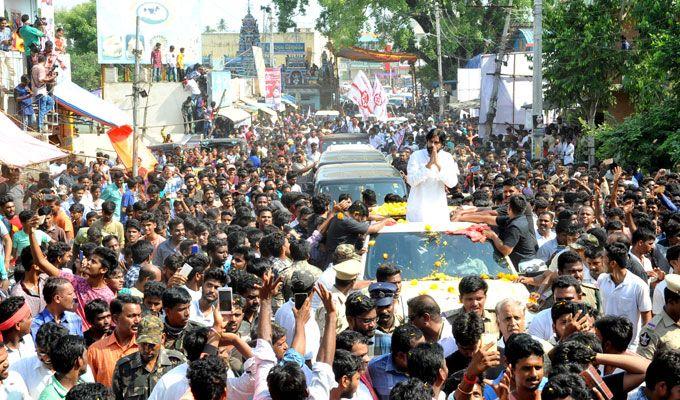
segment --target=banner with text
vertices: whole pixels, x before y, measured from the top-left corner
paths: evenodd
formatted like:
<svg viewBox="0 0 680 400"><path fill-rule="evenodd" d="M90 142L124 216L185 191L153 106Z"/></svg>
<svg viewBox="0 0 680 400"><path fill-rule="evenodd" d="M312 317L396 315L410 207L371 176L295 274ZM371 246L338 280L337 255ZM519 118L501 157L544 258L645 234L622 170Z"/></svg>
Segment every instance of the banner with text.
<svg viewBox="0 0 680 400"><path fill-rule="evenodd" d="M265 101L269 106L278 111L279 106L281 102L281 72L280 68L266 68L265 75L265 86L266 90Z"/></svg>

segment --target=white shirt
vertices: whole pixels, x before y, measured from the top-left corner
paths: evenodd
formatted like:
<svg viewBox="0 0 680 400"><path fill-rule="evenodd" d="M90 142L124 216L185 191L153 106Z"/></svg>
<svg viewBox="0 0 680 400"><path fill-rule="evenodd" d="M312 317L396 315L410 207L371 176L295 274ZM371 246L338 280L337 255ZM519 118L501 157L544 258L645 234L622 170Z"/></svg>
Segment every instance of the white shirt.
<svg viewBox="0 0 680 400"><path fill-rule="evenodd" d="M535 314L526 332L538 338L548 341L554 337L555 335L553 328L553 323L551 315L551 308L549 308L538 312L540 313Z"/></svg>
<svg viewBox="0 0 680 400"><path fill-rule="evenodd" d="M660 314L663 310L665 303L665 299L664 290L667 286L666 280L663 280L656 285L653 295L652 302L652 314L656 315Z"/></svg>
<svg viewBox="0 0 680 400"><path fill-rule="evenodd" d="M167 51L169 52L165 53L165 64L169 64L170 67L175 67L177 62L177 55L173 52Z"/></svg>
<svg viewBox="0 0 680 400"><path fill-rule="evenodd" d="M440 337L438 343L442 346L444 353L445 358L454 353L458 348L454 337L453 336L452 327L446 318L442 316L443 324Z"/></svg>
<svg viewBox="0 0 680 400"><path fill-rule="evenodd" d="M649 287L643 280L631 272L627 271L624 279L618 286L613 282L609 273L604 273L600 274L597 281L601 296L603 315L610 315L627 317L633 323L633 339L629 346L629 350L635 351L638 341L638 335L641 325L640 312L652 311L652 303L650 298Z"/></svg>
<svg viewBox="0 0 680 400"><path fill-rule="evenodd" d="M19 345L18 349L13 350L7 347L8 357L7 359L10 366L17 362L21 359L30 357L36 354L36 348L32 336L29 334L23 337Z"/></svg>
<svg viewBox="0 0 680 400"><path fill-rule="evenodd" d="M38 399L45 387L50 384L52 376L55 372L45 367L36 354L35 356L24 358L9 367L9 370L17 372L21 377L26 385L29 395L34 399ZM80 377L84 382L95 383L93 373L88 365L86 373Z"/></svg>
<svg viewBox="0 0 680 400"><path fill-rule="evenodd" d="M197 323L207 327L212 327L214 323L214 315L212 309L213 306L211 306L211 309L206 316L200 309L199 300L193 300L190 304L190 315L189 320Z"/></svg>
<svg viewBox="0 0 680 400"><path fill-rule="evenodd" d="M292 345L295 333L295 318L292 310L294 306L294 301L291 299L282 305L277 311L275 315L275 322L281 326L286 330L286 340L289 347ZM320 330L315 318L310 318L305 325L305 331L306 343L305 347L306 351L304 355L306 360L315 360L320 346L321 338Z"/></svg>
<svg viewBox="0 0 680 400"><path fill-rule="evenodd" d="M200 95L201 93L200 89L197 82L193 79L188 79L186 85L185 90L190 91L192 95Z"/></svg>
<svg viewBox="0 0 680 400"><path fill-rule="evenodd" d="M31 400L32 398L28 392L26 385L19 373L9 370L7 379L6 379L0 383L0 400Z"/></svg>
<svg viewBox="0 0 680 400"><path fill-rule="evenodd" d="M438 156L441 171L435 166L426 169L426 165L431 158L426 148L415 152L410 156L407 168L407 181L411 188L407 204L406 220L413 222L423 222L438 223L450 221L450 214L447 202L445 187L453 188L458 182L458 166L450 153L440 150Z"/></svg>
<svg viewBox="0 0 680 400"><path fill-rule="evenodd" d="M653 270L653 266L650 258L642 254L642 258L638 258L632 251L629 251L629 256L640 263L642 266L645 272L648 272Z"/></svg>
<svg viewBox="0 0 680 400"><path fill-rule="evenodd" d="M331 390L337 385L333 371L331 366L325 363L319 362L314 362L312 369L312 379L307 385L308 395L307 400L328 400ZM263 360L256 372L255 377L255 394L252 400L267 400L271 399L267 383L267 377L271 369L278 362L270 344L262 340L258 340L258 344L256 350L262 345L264 351L262 352ZM230 394L229 400L233 399Z"/></svg>
<svg viewBox="0 0 680 400"><path fill-rule="evenodd" d="M354 394L351 400L374 400L370 391L363 381L360 381L357 390Z"/></svg>
<svg viewBox="0 0 680 400"><path fill-rule="evenodd" d="M535 235L537 242L539 248L545 244L546 243L556 238L556 234L554 230L550 230L548 236L546 237L542 236L539 232L537 228L535 231Z"/></svg>
<svg viewBox="0 0 680 400"><path fill-rule="evenodd" d="M184 288L190 295L192 299L192 301L196 301L201 298L202 294L200 289L196 291L192 290L185 285L181 287Z"/></svg>
<svg viewBox="0 0 680 400"><path fill-rule="evenodd" d="M188 363L183 363L172 369L162 376L153 389L148 400L178 400L190 389L189 382L186 376L189 367ZM261 362L260 358L258 358L257 346L253 351L253 357L247 360L244 365L244 373L239 377L229 377L227 380L227 391L229 400L248 400L252 397L254 390L255 376L255 372Z"/></svg>

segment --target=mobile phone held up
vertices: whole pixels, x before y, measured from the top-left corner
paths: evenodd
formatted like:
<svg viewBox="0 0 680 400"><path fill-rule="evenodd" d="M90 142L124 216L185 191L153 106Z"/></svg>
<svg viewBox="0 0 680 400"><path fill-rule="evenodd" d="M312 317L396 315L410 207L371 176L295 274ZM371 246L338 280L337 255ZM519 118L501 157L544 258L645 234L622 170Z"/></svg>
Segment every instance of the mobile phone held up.
<svg viewBox="0 0 680 400"><path fill-rule="evenodd" d="M188 279L189 274L192 272L193 268L191 265L185 263L179 271L179 274Z"/></svg>
<svg viewBox="0 0 680 400"><path fill-rule="evenodd" d="M222 287L218 289L218 305L220 313L223 313L227 314L232 313L233 305L233 297L232 288L228 287Z"/></svg>
<svg viewBox="0 0 680 400"><path fill-rule="evenodd" d="M301 309L301 308L308 297L308 293L295 293L294 295L294 299L295 307L297 310Z"/></svg>
<svg viewBox="0 0 680 400"><path fill-rule="evenodd" d="M197 244L195 244L191 246L191 254L193 255L198 254L200 250L200 246Z"/></svg>

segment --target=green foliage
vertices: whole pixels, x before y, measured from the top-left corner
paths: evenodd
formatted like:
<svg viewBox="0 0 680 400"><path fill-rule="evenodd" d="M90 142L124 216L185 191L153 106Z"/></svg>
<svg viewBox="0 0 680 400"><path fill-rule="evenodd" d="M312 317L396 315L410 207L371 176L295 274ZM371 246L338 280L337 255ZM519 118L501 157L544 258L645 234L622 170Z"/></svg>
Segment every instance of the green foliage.
<svg viewBox="0 0 680 400"><path fill-rule="evenodd" d="M224 32L227 30L225 18L221 18L218 22L216 29L220 32Z"/></svg>
<svg viewBox="0 0 680 400"><path fill-rule="evenodd" d="M620 2L616 0L600 0L589 2L582 0L559 1L552 7L546 7L544 28L544 59L543 68L544 78L547 82L545 95L547 102L558 108L564 109L576 106L580 111L578 116L584 118L592 127L596 112L606 109L614 103L615 84L625 69L624 63L626 52L620 49L619 39L621 32L621 23L618 17Z"/></svg>
<svg viewBox="0 0 680 400"><path fill-rule="evenodd" d="M69 41L68 53L71 57L72 78L73 82L87 89L95 89L100 87L100 81L101 71L98 63L97 56L96 4L93 0L77 5L70 9L66 10L57 10L55 17L56 25L64 28L65 35Z"/></svg>
<svg viewBox="0 0 680 400"><path fill-rule="evenodd" d="M442 35L443 71L444 79L455 79L456 68L466 60L477 54L497 51L498 46L507 9L498 5L507 5L508 0L494 1L490 2L479 0L319 0L321 11L316 28L330 39L335 49L355 45L362 32L372 31L378 34L382 43L393 42L393 50L415 53L428 64L422 76L437 76L431 72L436 70L436 48L434 4L438 2L442 11L441 27ZM512 11L513 23L518 24L526 23L530 10L531 0L515 0ZM288 18L285 13L294 5L304 0L276 0L279 12L279 29L282 29L281 21ZM418 44L414 32L414 22L421 26L426 35ZM280 5L286 3L287 8Z"/></svg>
<svg viewBox="0 0 680 400"><path fill-rule="evenodd" d="M631 67L626 71L625 87L632 95L639 110L643 110L650 106L671 97L676 99L680 97L680 64L677 59L680 52L680 22L677 17L680 13L680 3L672 0L638 0L632 9L631 16L640 35L632 40L633 46Z"/></svg>
<svg viewBox="0 0 680 400"><path fill-rule="evenodd" d="M680 103L675 99L648 106L645 112L637 113L618 125L604 125L595 130L597 155L599 159L614 158L618 163L628 166L638 166L644 170L649 171L661 168L672 168L680 163L680 128L677 123L677 117L680 113Z"/></svg>
<svg viewBox="0 0 680 400"><path fill-rule="evenodd" d="M309 0L273 0L273 2L279 11L278 24L278 28L279 32L285 32L289 29L297 27L292 17L297 13L304 15L309 2Z"/></svg>

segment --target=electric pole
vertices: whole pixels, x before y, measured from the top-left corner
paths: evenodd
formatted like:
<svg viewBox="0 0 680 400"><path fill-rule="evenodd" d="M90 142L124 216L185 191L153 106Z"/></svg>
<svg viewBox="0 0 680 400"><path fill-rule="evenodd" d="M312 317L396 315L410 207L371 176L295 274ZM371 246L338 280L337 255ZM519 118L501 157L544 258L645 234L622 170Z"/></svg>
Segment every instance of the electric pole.
<svg viewBox="0 0 680 400"><path fill-rule="evenodd" d="M269 12L270 34L270 67L275 67L274 54L274 24L273 11L270 7L268 11Z"/></svg>
<svg viewBox="0 0 680 400"><path fill-rule="evenodd" d="M440 10L439 3L435 0L435 19L436 31L437 47L438 69L438 77L439 85L438 89L439 107L439 114L440 118L443 116L444 112L443 81L442 60L441 39L440 14Z"/></svg>
<svg viewBox="0 0 680 400"><path fill-rule="evenodd" d="M505 55L511 19L512 6L513 0L509 0L509 3L507 7L507 13L502 33L500 47L496 55L494 77L485 124L486 134L490 137L493 127L493 121L495 118L497 110L497 105L498 95L503 59Z"/></svg>
<svg viewBox="0 0 680 400"><path fill-rule="evenodd" d="M132 170L133 176L138 176L139 163L138 160L138 129L137 114L139 94L138 82L139 78L140 68L139 33L140 18L138 14L136 17L135 39L134 62L134 69L132 86L133 94L133 139Z"/></svg>
<svg viewBox="0 0 680 400"><path fill-rule="evenodd" d="M542 71L542 35L543 31L542 24L542 0L534 0L534 13L533 34L534 38L533 51L533 78L532 123L532 158L537 159L542 159L543 139L544 135L543 122Z"/></svg>

